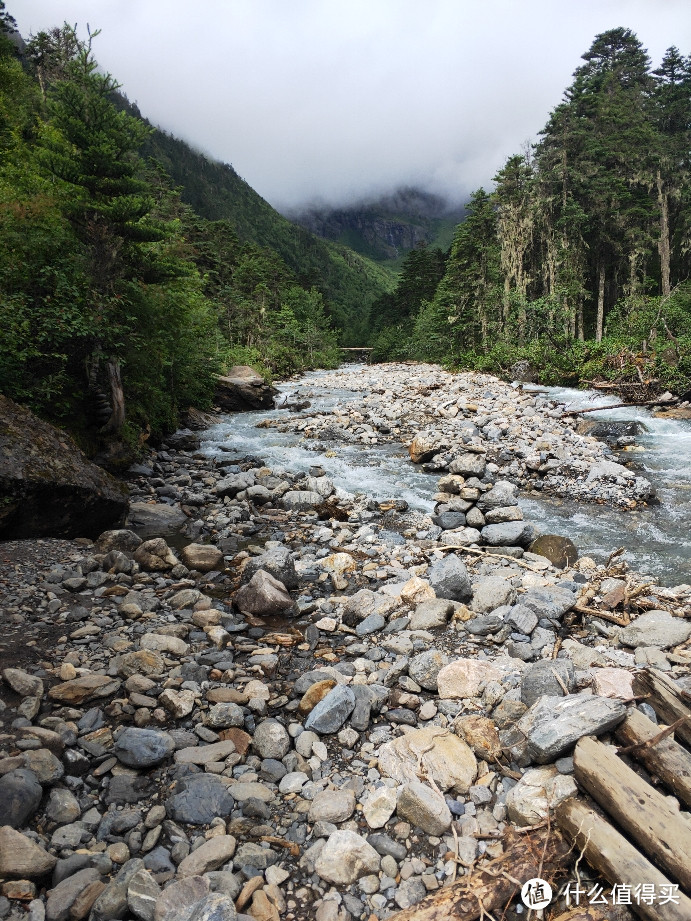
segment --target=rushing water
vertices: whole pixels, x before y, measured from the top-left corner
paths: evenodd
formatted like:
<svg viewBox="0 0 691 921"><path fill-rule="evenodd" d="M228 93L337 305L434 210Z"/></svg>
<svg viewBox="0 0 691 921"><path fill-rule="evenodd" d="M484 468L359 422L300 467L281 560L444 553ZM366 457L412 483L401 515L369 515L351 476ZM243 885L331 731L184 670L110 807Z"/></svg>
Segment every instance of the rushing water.
<svg viewBox="0 0 691 921"><path fill-rule="evenodd" d="M580 552L601 561L617 547L626 546L625 560L634 568L658 576L664 584L672 585L691 581L691 422L657 419L644 408L628 407L587 414L586 418L601 420L635 420L645 425L646 432L636 437L635 452L623 456L638 463L642 474L654 484L661 506L624 512L602 506L525 497L520 500L526 519L535 522L543 532L564 534L574 540ZM236 414L206 431L203 448L208 455L220 455L224 444L242 455L256 455L277 471L307 472L310 466L322 466L339 490L351 495L361 493L379 500L403 497L413 509L431 512L438 474L428 474L410 462L406 449L400 445L358 446L340 442L324 448L318 441L303 439L299 434L255 427L261 419L286 417L285 409ZM321 372L311 372L298 381L287 382L278 387L284 396L311 401L311 410L325 410L360 399L361 393L323 386ZM551 388L547 396L574 409L616 403L618 398L591 391Z"/></svg>

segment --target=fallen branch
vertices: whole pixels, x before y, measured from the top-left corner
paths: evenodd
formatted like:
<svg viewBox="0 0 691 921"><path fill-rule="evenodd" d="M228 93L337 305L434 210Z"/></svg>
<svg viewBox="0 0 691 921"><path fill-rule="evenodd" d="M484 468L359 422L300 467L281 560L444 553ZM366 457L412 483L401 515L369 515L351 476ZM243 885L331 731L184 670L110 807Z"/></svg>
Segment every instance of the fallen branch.
<svg viewBox="0 0 691 921"><path fill-rule="evenodd" d="M468 553L508 560L536 574L540 574L542 571L525 563L518 559L507 554L501 554L493 553L482 548L476 548L460 545L448 545L436 549L444 551L449 550L460 550Z"/></svg>
<svg viewBox="0 0 691 921"><path fill-rule="evenodd" d="M577 604L572 608L579 613L597 617L623 627L630 625L630 620L626 614L621 617L617 615L591 608L581 604Z"/></svg>
<svg viewBox="0 0 691 921"><path fill-rule="evenodd" d="M666 400L661 403L659 399L639 402L623 402L615 404L576 410L569 410L564 412L563 415L572 416L583 414L633 406L640 407L663 405L668 406L675 405L678 401L677 397L673 400Z"/></svg>
<svg viewBox="0 0 691 921"><path fill-rule="evenodd" d="M447 921L452 918L456 921L471 921L491 917L493 912L502 912L520 892L523 883L538 876L542 861L541 877L554 886L554 879L565 869L570 850L560 832L544 828L526 835L517 835L508 840L504 854L483 867L429 895L415 906L391 916L391 921Z"/></svg>

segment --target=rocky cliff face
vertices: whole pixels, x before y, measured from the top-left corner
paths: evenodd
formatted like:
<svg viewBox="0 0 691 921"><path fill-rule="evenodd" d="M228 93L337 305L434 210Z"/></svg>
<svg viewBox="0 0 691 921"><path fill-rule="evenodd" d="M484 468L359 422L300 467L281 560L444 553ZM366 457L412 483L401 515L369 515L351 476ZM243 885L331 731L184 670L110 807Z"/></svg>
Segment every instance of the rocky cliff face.
<svg viewBox="0 0 691 921"><path fill-rule="evenodd" d="M35 537L94 537L107 528L118 526L124 519L128 505L128 491L126 486L89 461L68 435L36 417L31 411L0 395L0 540Z"/></svg>
<svg viewBox="0 0 691 921"><path fill-rule="evenodd" d="M339 208L314 207L290 216L293 220L320 237L344 243L364 255L377 260L395 259L422 244L447 246L450 240L451 228L462 219L463 209L453 208L441 197L416 189L404 189L375 200L370 200ZM446 231L449 241L441 240Z"/></svg>

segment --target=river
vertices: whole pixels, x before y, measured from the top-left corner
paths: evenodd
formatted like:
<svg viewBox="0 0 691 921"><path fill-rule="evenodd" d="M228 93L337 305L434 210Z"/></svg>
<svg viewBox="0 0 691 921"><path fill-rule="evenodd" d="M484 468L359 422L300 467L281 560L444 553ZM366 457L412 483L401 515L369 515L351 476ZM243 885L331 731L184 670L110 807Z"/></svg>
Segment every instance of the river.
<svg viewBox="0 0 691 921"><path fill-rule="evenodd" d="M691 582L691 422L657 419L644 408L628 407L587 414L587 418L602 420L634 420L642 423L646 432L636 437L634 452L622 454L622 460L633 460L655 487L661 505L628 512L597 505L523 496L520 501L526 519L536 523L544 533L556 533L571 537L581 553L601 562L617 547L626 547L625 559L632 568L658 577L665 586ZM230 443L237 453L257 456L274 469L306 472L310 466L321 465L339 490L349 494L363 493L377 500L401 498L418 511L431 512L438 474L427 473L410 461L404 445L376 445L363 450L361 446L339 443L334 450L323 451L317 442L302 439L294 433L282 433L273 428L256 428L261 419L285 417L285 409L231 415L205 432L202 449L210 457L223 453L220 446ZM311 410L327 409L362 398L356 391L323 386L323 372L310 372L298 381L291 381L278 385L282 395L311 401ZM548 396L572 409L611 404L619 399L593 391L580 391L564 388L549 388Z"/></svg>

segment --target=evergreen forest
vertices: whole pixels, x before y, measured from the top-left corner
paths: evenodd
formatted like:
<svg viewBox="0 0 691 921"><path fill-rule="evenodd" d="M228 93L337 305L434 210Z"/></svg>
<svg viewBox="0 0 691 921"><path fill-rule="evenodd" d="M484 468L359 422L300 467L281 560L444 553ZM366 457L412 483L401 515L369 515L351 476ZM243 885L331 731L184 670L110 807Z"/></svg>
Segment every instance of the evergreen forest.
<svg viewBox="0 0 691 921"><path fill-rule="evenodd" d="M390 274L344 247L325 243L279 215L227 165L216 163L148 124L120 92L116 79L100 70L92 47L97 32L84 42L68 24L19 42L12 17L0 4L0 392L70 429L90 452L113 435L135 445L145 433L154 438L176 427L185 408L211 406L215 375L237 364L250 364L268 379L339 363L338 344L366 336L367 305L394 283Z"/></svg>
<svg viewBox="0 0 691 921"><path fill-rule="evenodd" d="M531 365L543 383L627 380L687 391L691 382L691 59L671 46L656 70L635 34L619 27L597 36L534 145L510 157L495 177L493 192L480 188L469 198L467 217L457 228L449 254L423 248L407 255L396 291L384 295L374 304L372 324L376 357L440 360L457 367L480 368L507 375L518 362Z"/></svg>
<svg viewBox="0 0 691 921"><path fill-rule="evenodd" d="M99 65L92 46L98 32L83 41L67 23L19 42L12 18L0 2L0 392L70 429L92 454L111 436L133 445L176 428L186 408L212 406L215 376L236 364L250 364L269 379L340 363L339 345L372 346L376 360L425 360L512 376L520 365L543 383L635 382L684 394L691 386L691 59L671 46L656 69L637 37L625 27L598 34L535 143L509 158L488 189L473 191L449 251L418 244L404 256L397 275L341 244L324 241L278 214L229 165L214 162L146 121Z"/></svg>

